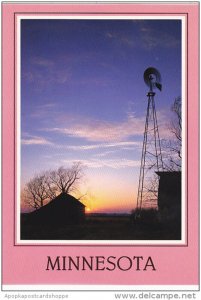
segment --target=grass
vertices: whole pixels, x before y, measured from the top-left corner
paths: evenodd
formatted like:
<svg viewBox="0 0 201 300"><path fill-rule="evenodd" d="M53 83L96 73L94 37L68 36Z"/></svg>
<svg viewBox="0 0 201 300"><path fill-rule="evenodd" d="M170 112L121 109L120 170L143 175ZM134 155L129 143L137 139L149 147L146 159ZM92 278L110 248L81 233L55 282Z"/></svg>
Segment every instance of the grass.
<svg viewBox="0 0 201 300"><path fill-rule="evenodd" d="M21 229L21 239L26 240L176 240L180 239L180 226L173 222L169 223L153 222L152 220L144 222L133 223L130 215L125 216L119 215L107 215L95 216L88 214L85 221L81 224L70 224L67 226L60 228L33 226L29 225L26 220L26 216L22 216Z"/></svg>

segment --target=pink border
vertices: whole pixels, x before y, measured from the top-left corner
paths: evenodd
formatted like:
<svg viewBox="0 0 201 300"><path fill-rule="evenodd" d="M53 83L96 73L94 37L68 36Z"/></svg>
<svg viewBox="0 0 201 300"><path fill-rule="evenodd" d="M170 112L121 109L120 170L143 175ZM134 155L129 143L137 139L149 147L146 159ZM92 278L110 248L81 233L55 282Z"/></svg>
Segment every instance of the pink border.
<svg viewBox="0 0 201 300"><path fill-rule="evenodd" d="M136 285L198 285L198 178L198 62L198 18L198 5L192 4L187 5L165 4L161 5L155 4L114 4L110 5L94 4L55 5L9 4L5 2L2 6L3 26L2 30L3 36L3 76L2 80L3 94L2 108L3 114L3 149L3 202L2 206L3 222L3 284L91 284ZM111 255L122 256L122 246L116 247L95 247L51 246L47 247L43 246L14 246L14 218L13 209L15 196L14 169L15 163L14 138L14 76L13 72L14 68L14 14L29 13L36 14L48 11L48 14L61 12L81 14L98 13L125 14L127 13L140 14L148 13L154 15L158 14L175 15L188 14L188 45L192 45L188 48L188 105L187 109L188 113L188 229L188 246L184 247L143 247L123 247L123 254L129 256L152 256L156 264L157 271L133 273L133 270L123 273L119 271L109 272L91 272L85 271L85 277L82 272L71 271L71 273L49 272L45 271L46 256L69 255L75 256L80 255L86 256L95 255L107 256Z"/></svg>

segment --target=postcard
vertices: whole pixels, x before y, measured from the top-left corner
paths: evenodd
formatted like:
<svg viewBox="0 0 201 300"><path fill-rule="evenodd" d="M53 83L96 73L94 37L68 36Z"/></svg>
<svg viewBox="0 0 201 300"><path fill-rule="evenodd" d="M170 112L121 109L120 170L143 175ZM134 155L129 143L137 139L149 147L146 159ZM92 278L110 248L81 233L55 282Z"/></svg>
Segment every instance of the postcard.
<svg viewBox="0 0 201 300"><path fill-rule="evenodd" d="M2 207L2 291L58 290L63 291L141 291L146 290L199 291L199 150L198 137L199 133L198 76L199 61L198 44L199 2L129 3L57 3L29 2L17 3L4 1L2 5Z"/></svg>

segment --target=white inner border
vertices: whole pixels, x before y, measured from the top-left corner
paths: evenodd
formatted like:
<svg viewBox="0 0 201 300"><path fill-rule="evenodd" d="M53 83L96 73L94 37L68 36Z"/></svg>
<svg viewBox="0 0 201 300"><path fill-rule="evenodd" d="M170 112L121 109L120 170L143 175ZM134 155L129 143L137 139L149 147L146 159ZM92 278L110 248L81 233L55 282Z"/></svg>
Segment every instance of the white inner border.
<svg viewBox="0 0 201 300"><path fill-rule="evenodd" d="M186 111L186 94L185 83L187 79L186 76L186 60L185 62L186 54L186 27L185 16L113 16L111 12L111 16L64 16L51 16L51 12L50 15L30 16L17 16L17 85L16 83L17 89L17 169L16 173L17 179L17 212L15 212L15 217L17 214L17 236L16 245L41 245L45 244L52 245L89 245L157 245L185 245L187 241L186 240L186 210L187 202L185 201L186 197L186 168L185 164L186 156L186 130L185 125ZM136 19L141 20L181 20L182 26L182 31L181 35L182 41L182 76L181 81L182 89L182 139L183 143L182 152L182 219L181 229L182 227L181 236L182 236L181 240L125 240L121 241L117 240L110 241L106 240L38 240L20 240L20 190L21 168L21 92L21 50L20 46L21 36L21 19L77 19L75 20L83 19L87 20L88 19L92 20L101 19L132 20Z"/></svg>

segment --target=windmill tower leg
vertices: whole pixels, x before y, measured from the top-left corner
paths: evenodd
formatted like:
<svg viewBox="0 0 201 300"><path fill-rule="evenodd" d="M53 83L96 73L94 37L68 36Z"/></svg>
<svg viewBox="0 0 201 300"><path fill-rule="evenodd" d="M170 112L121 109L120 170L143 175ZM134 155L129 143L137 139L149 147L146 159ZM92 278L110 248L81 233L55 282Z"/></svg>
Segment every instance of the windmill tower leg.
<svg viewBox="0 0 201 300"><path fill-rule="evenodd" d="M143 143L141 159L140 175L139 178L137 200L137 213L139 217L142 208L153 208L157 209L158 201L158 177L156 174L157 171L163 170L163 165L159 132L156 111L154 98L155 94L152 90L153 86L152 77L149 76L149 82L150 90L147 95L148 99L147 111L146 116ZM152 72L156 69L150 68ZM147 72L148 68L145 72Z"/></svg>

